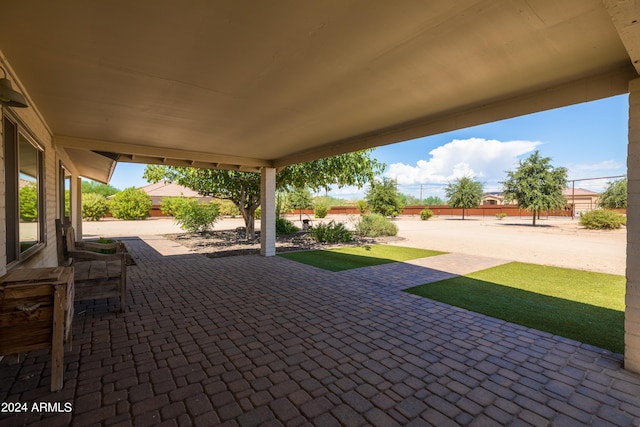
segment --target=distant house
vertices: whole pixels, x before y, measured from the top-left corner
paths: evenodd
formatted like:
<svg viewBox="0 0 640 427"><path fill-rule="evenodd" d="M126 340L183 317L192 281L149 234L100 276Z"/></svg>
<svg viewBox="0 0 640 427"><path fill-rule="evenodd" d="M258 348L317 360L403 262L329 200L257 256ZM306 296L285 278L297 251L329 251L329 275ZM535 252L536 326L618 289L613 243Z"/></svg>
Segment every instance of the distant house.
<svg viewBox="0 0 640 427"><path fill-rule="evenodd" d="M214 199L210 197L203 197L198 193L186 187L173 183L162 181L157 183L144 186L139 188L147 193L151 197L152 203L151 216L164 216L160 210L162 199L169 197L178 197L195 198L200 200L203 202L209 202Z"/></svg>
<svg viewBox="0 0 640 427"><path fill-rule="evenodd" d="M567 201L567 205L575 207L575 213L578 213L592 210L597 208L599 193L580 188L566 188L563 190L563 194Z"/></svg>
<svg viewBox="0 0 640 427"><path fill-rule="evenodd" d="M567 201L569 207L574 206L576 213L592 210L597 208L599 193L580 188L565 188L563 191L563 195ZM481 205L499 205L510 204L504 202L504 196L499 192L490 192L484 194L481 200Z"/></svg>

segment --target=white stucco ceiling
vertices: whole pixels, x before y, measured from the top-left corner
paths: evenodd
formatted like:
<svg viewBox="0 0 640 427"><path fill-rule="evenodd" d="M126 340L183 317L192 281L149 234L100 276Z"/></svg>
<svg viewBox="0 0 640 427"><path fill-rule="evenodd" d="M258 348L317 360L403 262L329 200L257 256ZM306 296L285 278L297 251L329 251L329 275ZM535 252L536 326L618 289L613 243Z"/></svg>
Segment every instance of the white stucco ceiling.
<svg viewBox="0 0 640 427"><path fill-rule="evenodd" d="M255 170L262 166L277 166L403 140L626 92L628 81L638 76L633 62L637 60L638 35L634 20L639 8L632 0L462 0L400 1L372 0L264 1L74 0L64 1L34 0L3 2L0 30L0 50L16 73L30 99L54 132L56 143L69 149L108 151L120 154L119 160Z"/></svg>

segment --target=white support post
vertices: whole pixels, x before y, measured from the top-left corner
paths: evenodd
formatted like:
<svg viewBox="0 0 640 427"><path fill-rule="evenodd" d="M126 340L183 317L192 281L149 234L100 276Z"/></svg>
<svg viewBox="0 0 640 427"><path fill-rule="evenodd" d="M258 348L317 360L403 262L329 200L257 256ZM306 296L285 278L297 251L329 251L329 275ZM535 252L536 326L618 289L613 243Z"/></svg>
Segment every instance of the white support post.
<svg viewBox="0 0 640 427"><path fill-rule="evenodd" d="M640 256L640 79L634 79L629 86L629 122L627 167L628 185L627 226L627 241L626 274L627 278L626 291L625 324L625 369L640 373L640 265L636 261Z"/></svg>
<svg viewBox="0 0 640 427"><path fill-rule="evenodd" d="M275 189L276 191L276 170L273 168L262 168L261 173L261 230L260 234L261 248L260 252L262 256L272 256L276 255L275 236L276 232L275 228L276 216Z"/></svg>

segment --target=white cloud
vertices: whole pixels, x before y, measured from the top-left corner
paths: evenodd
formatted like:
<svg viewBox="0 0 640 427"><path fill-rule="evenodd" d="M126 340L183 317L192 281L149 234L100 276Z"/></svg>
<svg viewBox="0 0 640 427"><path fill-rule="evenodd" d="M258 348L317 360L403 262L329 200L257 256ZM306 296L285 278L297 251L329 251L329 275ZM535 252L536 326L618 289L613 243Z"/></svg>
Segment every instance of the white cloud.
<svg viewBox="0 0 640 427"><path fill-rule="evenodd" d="M399 163L391 164L384 175L389 178L396 179L399 185L422 184L428 183L439 184L444 184L465 176L473 177L481 181L493 182L504 179L505 171L513 169L517 165L519 156L534 150L542 142L534 141L508 141L488 140L480 138L473 138L464 140L454 140L427 153L431 156L428 160L418 160L415 166Z"/></svg>
<svg viewBox="0 0 640 427"><path fill-rule="evenodd" d="M626 174L626 165L612 160L608 160L597 163L589 164L572 164L567 167L568 171L569 179L580 179L604 176L621 175Z"/></svg>

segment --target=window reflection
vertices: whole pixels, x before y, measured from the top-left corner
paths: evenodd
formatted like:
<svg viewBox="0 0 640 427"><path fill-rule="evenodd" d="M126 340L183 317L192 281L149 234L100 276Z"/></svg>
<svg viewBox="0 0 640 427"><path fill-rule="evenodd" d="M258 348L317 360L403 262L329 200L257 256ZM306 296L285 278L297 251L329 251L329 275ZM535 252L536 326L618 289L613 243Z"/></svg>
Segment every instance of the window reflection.
<svg viewBox="0 0 640 427"><path fill-rule="evenodd" d="M24 135L19 134L18 164L19 168L18 182L19 196L19 234L20 252L23 252L35 245L40 241L39 213L40 213L39 187L38 183L40 164L40 151L29 142Z"/></svg>

